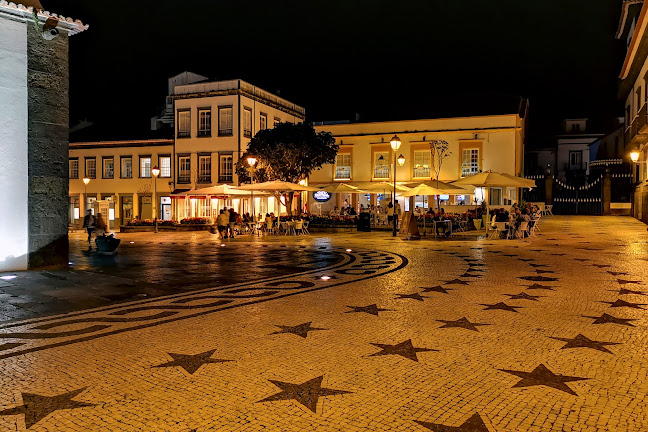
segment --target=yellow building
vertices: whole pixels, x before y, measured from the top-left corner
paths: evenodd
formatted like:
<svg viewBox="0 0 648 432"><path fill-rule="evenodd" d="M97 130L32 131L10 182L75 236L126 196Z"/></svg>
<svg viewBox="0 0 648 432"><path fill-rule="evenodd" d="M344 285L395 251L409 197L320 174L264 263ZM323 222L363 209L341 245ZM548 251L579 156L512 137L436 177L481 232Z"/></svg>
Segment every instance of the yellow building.
<svg viewBox="0 0 648 432"><path fill-rule="evenodd" d="M626 41L627 51L620 75L619 94L625 101L625 132L626 160L630 159L630 153L634 153L637 159L633 175L636 182L633 203L633 216L648 223L648 144L648 113L647 109L648 91L648 34L647 30L648 22L648 3L637 1L625 0L622 5L622 11L616 38Z"/></svg>
<svg viewBox="0 0 648 432"><path fill-rule="evenodd" d="M481 116L470 117L364 123L318 124L314 129L332 133L340 147L335 164L325 166L311 175L309 184L313 186L330 183L341 182L362 187L367 182L393 182L394 158L403 155L405 160L404 165L396 167L396 181L400 184L413 184L435 180L434 159L429 144L434 140L444 140L448 142L451 155L442 161L439 180L447 182L488 170L515 175L523 175L524 139L525 135L524 108L520 114ZM317 201L309 194L309 211L325 213L346 203L354 206L378 204L382 195L334 194L327 202ZM459 211L475 206L475 198L481 202L481 189L465 196L443 196L445 211ZM492 188L484 192L491 205L503 205L517 200L515 188ZM402 142L400 149L396 152L391 151L390 140L396 134ZM415 205L426 208L434 201L426 197L416 197ZM409 208L409 202L401 200L401 206L406 212ZM390 195L390 189L385 189L385 195Z"/></svg>
<svg viewBox="0 0 648 432"><path fill-rule="evenodd" d="M211 217L212 210L226 205L241 211L250 211L245 200L229 200L209 201L203 198L177 195L182 192L222 184L238 185L238 180L234 169L239 157L247 148L249 141L259 130L273 127L280 122L302 122L305 116L304 108L241 80L205 82L173 86L173 94L169 97L173 102L174 127L172 139L86 142L71 143L69 165L70 189L70 220L72 224L79 224L87 208L96 200L107 200L110 207L110 218L114 227L135 218L148 219L157 218L166 220L197 216ZM281 212L280 205L271 198L256 199L255 210ZM156 165L161 172L157 180L157 196L152 170ZM83 178L91 179L86 186Z"/></svg>

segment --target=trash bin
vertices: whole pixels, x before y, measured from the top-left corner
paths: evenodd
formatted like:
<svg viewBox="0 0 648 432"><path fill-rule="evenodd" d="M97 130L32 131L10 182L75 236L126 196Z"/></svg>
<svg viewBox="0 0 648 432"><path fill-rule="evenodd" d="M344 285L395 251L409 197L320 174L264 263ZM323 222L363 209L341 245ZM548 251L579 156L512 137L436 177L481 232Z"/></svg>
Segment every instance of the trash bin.
<svg viewBox="0 0 648 432"><path fill-rule="evenodd" d="M370 232L371 230L371 217L370 213L366 212L361 212L358 219L357 226L357 231Z"/></svg>

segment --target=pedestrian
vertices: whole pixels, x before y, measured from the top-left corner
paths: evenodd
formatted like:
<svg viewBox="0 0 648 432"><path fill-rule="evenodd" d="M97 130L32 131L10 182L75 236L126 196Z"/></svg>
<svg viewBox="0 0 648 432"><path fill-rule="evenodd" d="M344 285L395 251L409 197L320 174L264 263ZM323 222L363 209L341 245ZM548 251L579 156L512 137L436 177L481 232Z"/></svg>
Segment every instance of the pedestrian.
<svg viewBox="0 0 648 432"><path fill-rule="evenodd" d="M96 236L104 235L107 233L108 229L107 225L104 219L103 218L101 213L97 213L96 219L95 220L95 224Z"/></svg>
<svg viewBox="0 0 648 432"><path fill-rule="evenodd" d="M227 215L225 210L221 209L216 221L217 225L217 228L222 239L227 237L227 233L229 221L229 216Z"/></svg>
<svg viewBox="0 0 648 432"><path fill-rule="evenodd" d="M87 230L88 235L87 240L89 245L91 245L91 238L93 233L95 229L95 219L91 209L88 209L87 212L86 216L84 218L83 224L83 228L86 228Z"/></svg>
<svg viewBox="0 0 648 432"><path fill-rule="evenodd" d="M234 238L234 231L237 223L238 215L235 211L234 208L230 208L229 213L229 234L230 238Z"/></svg>

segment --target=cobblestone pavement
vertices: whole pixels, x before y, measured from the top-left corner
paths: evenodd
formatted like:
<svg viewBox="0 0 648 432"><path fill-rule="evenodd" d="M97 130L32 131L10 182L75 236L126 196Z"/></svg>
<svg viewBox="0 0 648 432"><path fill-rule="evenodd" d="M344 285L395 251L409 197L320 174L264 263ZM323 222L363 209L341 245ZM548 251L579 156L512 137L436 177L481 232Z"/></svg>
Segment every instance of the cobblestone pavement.
<svg viewBox="0 0 648 432"><path fill-rule="evenodd" d="M25 320L4 321L0 327L0 430L14 431L388 431L648 431L648 345L646 339L648 327L648 236L645 225L625 217L547 217L538 236L526 240L450 239L409 242L380 233L353 233L329 236L238 238L221 245L202 232L186 242L187 234L165 234L154 239L144 234L123 235L124 249L112 267L92 262L93 256L75 258L76 273L103 271L108 280L133 282L133 291L151 290L147 297L127 297L132 288L121 287L122 297L94 308L88 303L61 315L56 308ZM79 278L70 290L70 297L84 287ZM200 265L209 267L209 274L200 275Z"/></svg>

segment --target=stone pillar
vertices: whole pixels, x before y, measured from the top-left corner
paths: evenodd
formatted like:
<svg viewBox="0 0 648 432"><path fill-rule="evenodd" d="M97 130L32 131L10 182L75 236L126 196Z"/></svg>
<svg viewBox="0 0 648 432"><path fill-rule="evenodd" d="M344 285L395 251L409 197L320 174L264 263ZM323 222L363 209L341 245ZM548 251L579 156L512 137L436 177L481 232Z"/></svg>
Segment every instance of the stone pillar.
<svg viewBox="0 0 648 432"><path fill-rule="evenodd" d="M67 266L68 254L67 199L69 189L68 170L69 91L68 80L68 34L62 31L57 38L47 41L41 37L40 31L28 25L28 84L29 128L28 137L29 159L29 192L28 196L29 230L29 267Z"/></svg>
<svg viewBox="0 0 648 432"><path fill-rule="evenodd" d="M603 188L602 205L603 215L610 215L611 213L610 205L611 201L611 179L610 170L606 168L606 171L603 182Z"/></svg>
<svg viewBox="0 0 648 432"><path fill-rule="evenodd" d="M550 205L552 204L552 194L553 180L553 176L549 175L545 175L545 204Z"/></svg>

